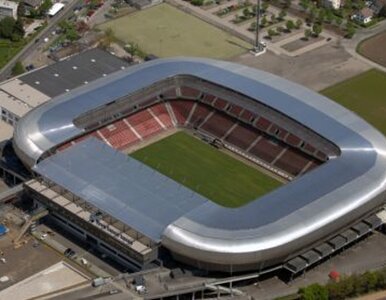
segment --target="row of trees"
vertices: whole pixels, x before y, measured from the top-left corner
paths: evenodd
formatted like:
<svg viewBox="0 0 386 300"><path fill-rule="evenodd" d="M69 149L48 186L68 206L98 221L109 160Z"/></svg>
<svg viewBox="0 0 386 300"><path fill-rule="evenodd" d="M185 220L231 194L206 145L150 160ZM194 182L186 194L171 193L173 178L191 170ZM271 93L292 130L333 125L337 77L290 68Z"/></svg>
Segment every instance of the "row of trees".
<svg viewBox="0 0 386 300"><path fill-rule="evenodd" d="M19 18L15 20L11 17L6 17L1 20L0 21L0 38L12 40L10 41L20 41L23 37L25 33L24 30L23 22L21 18Z"/></svg>
<svg viewBox="0 0 386 300"><path fill-rule="evenodd" d="M274 36L279 35L283 32L291 32L291 30L295 29L299 29L302 25L302 21L299 19L294 22L293 20L287 20L286 24L285 22L285 27L279 26L277 28L273 29L274 28L269 28L267 32L269 38L271 38Z"/></svg>
<svg viewBox="0 0 386 300"><path fill-rule="evenodd" d="M367 272L363 274L342 277L338 282L331 282L324 286L317 284L313 284L307 287L300 289L298 293L300 295L300 299L305 300L342 300L359 296L375 291L386 289L386 268L381 270L372 272Z"/></svg>
<svg viewBox="0 0 386 300"><path fill-rule="evenodd" d="M71 22L64 20L58 24L60 29L64 36L66 40L71 41L71 42L76 40L79 39L79 35L76 28L75 24Z"/></svg>

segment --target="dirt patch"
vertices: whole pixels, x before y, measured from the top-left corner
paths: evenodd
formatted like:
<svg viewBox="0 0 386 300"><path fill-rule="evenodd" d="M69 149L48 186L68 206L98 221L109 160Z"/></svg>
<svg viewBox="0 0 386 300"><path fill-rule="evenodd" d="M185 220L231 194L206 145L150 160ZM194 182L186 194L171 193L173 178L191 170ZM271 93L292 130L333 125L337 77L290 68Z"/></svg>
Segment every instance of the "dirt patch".
<svg viewBox="0 0 386 300"><path fill-rule="evenodd" d="M242 55L234 58L232 60L250 67L254 67L288 79L306 86L317 91L361 73L371 68L367 64L347 53L343 48L332 43L330 43L296 57L291 57L284 55L276 55L270 51L256 58L249 54Z"/></svg>
<svg viewBox="0 0 386 300"><path fill-rule="evenodd" d="M385 67L386 67L386 53L385 49L386 45L386 31L383 32L368 39L361 43L358 48L358 52L362 55L371 60Z"/></svg>
<svg viewBox="0 0 386 300"><path fill-rule="evenodd" d="M318 37L313 37L306 40L306 39L301 38L283 45L281 47L286 50L290 52L293 52L302 48L310 45L316 42L320 41L324 39L324 38L320 36Z"/></svg>

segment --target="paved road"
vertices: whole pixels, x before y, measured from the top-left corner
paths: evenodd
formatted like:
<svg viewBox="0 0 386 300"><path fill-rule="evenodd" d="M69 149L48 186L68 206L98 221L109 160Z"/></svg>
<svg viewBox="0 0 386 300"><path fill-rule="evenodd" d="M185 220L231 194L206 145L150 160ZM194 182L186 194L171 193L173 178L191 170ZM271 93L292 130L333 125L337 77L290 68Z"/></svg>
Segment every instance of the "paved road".
<svg viewBox="0 0 386 300"><path fill-rule="evenodd" d="M81 0L74 0L67 4L62 11L48 21L48 25L32 40L15 56L0 70L0 82L6 79L10 76L12 69L14 65L17 61L22 61L27 58L30 54L44 44L44 39L50 36L50 34L56 26L60 21L66 18L73 13L73 8L78 5L83 1ZM38 42L34 41L38 40Z"/></svg>
<svg viewBox="0 0 386 300"><path fill-rule="evenodd" d="M386 72L386 68L364 57L356 52L356 49L359 43L364 40L368 38L384 31L386 31L386 20L380 22L375 26L369 29L362 29L357 31L357 32L352 39L343 39L342 41L342 45L347 52L354 57L366 63L375 68L377 68L385 72Z"/></svg>

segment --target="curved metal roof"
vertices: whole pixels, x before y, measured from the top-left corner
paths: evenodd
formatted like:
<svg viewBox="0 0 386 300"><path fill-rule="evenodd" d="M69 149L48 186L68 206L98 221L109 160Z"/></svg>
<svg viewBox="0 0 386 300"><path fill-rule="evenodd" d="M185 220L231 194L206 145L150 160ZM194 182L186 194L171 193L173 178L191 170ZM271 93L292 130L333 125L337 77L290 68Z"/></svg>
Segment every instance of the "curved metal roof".
<svg viewBox="0 0 386 300"><path fill-rule="evenodd" d="M184 215L165 229L163 243L173 251L196 260L219 264L249 264L287 256L294 251L328 235L379 205L383 200L380 196L384 194L386 181L386 140L380 133L353 113L328 99L299 85L265 72L232 63L205 59L177 58L156 60L127 69L77 89L35 109L18 122L14 136L15 148L20 157L29 165L33 165L45 151L81 133L81 129L75 127L73 119L83 113L166 78L178 75L192 75L231 89L257 100L296 120L335 144L341 150L341 155L286 185L242 207L232 209L219 206L211 202L207 202Z"/></svg>

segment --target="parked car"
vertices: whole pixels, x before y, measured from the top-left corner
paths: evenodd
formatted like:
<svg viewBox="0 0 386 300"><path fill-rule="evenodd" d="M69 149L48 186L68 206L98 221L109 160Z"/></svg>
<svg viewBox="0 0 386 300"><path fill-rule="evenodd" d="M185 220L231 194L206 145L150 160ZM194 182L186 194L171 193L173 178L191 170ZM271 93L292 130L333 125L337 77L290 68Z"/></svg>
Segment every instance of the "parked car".
<svg viewBox="0 0 386 300"><path fill-rule="evenodd" d="M67 248L64 253L64 257L65 256L69 258L73 257L76 253L75 251L70 248Z"/></svg>

